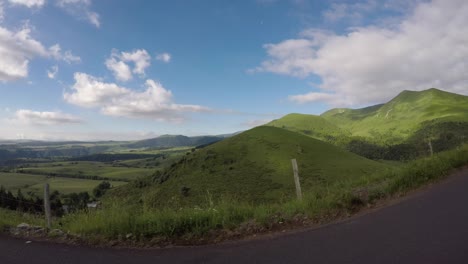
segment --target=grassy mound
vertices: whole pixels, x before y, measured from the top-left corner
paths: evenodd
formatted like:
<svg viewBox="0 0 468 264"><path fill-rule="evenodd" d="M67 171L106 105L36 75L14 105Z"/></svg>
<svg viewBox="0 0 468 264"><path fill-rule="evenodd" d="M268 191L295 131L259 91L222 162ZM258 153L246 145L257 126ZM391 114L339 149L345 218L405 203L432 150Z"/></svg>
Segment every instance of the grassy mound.
<svg viewBox="0 0 468 264"><path fill-rule="evenodd" d="M316 188L330 185L336 182L371 173L386 168L386 165L375 162L345 151L327 143L296 133L280 128L261 126L194 152L187 155L167 170L152 177L151 182L133 184L133 190L127 186L115 192L119 195L131 193L142 195L142 200L145 205L151 207L162 207L209 206L213 201L228 200L256 203L264 203L279 202L289 200L295 195L295 189L292 173L291 158L297 158L302 187L305 197Z"/></svg>

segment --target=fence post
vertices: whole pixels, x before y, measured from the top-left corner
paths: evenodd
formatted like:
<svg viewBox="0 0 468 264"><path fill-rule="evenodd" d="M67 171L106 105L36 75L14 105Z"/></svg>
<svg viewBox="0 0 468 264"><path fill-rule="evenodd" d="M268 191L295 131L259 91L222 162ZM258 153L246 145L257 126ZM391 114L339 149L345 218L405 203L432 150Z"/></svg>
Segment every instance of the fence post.
<svg viewBox="0 0 468 264"><path fill-rule="evenodd" d="M298 167L296 159L292 159L291 162L292 162L294 177L295 184L296 190L297 199L300 201L302 201L302 194L299 177L298 172Z"/></svg>
<svg viewBox="0 0 468 264"><path fill-rule="evenodd" d="M49 184L47 183L45 183L44 190L44 208L46 220L46 226L49 231L51 228L51 210L50 205L49 188Z"/></svg>
<svg viewBox="0 0 468 264"><path fill-rule="evenodd" d="M433 157L433 149L431 139L429 139L428 144L431 157L432 155Z"/></svg>

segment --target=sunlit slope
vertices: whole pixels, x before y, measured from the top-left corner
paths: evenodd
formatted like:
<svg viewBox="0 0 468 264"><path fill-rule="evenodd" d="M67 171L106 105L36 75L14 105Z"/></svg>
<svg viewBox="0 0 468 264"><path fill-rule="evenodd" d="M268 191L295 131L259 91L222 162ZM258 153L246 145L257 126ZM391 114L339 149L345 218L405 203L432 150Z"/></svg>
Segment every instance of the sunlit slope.
<svg viewBox="0 0 468 264"><path fill-rule="evenodd" d="M391 138L403 140L411 136L415 131L419 129L429 121L436 122L446 122L451 121L464 122L468 122L468 97L439 90L433 88L421 92L409 91L404 91L392 100L385 104L373 106L361 109L333 109L320 115L325 119L331 123L345 130L349 131L355 136L361 136L377 138Z"/></svg>
<svg viewBox="0 0 468 264"><path fill-rule="evenodd" d="M296 158L299 165L299 171L305 195L314 188L321 188L338 181L373 172L386 166L345 151L332 145L301 134L278 128L266 126L262 126L250 130L187 155L179 162L166 171L152 178L151 187L142 187L143 199L144 203L150 206L166 206L205 205L211 201L221 198L238 200L250 202L272 202L291 198L294 194L294 184L291 163L291 158Z"/></svg>
<svg viewBox="0 0 468 264"><path fill-rule="evenodd" d="M278 127L297 132L319 139L324 140L329 140L344 136L349 136L350 133L340 128L336 125L331 123L321 116L304 114L293 113L285 116L279 119L274 120L265 125L268 126Z"/></svg>

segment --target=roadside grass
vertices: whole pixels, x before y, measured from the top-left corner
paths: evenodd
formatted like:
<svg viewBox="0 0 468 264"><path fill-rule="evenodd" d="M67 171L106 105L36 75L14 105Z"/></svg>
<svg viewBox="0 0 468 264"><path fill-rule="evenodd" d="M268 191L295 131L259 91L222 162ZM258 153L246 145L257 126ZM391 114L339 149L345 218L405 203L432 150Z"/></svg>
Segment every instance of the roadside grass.
<svg viewBox="0 0 468 264"><path fill-rule="evenodd" d="M300 225L327 222L337 217L352 214L369 203L373 203L378 200L402 194L428 183L439 180L444 177L454 169L468 164L468 144L458 149L438 154L432 157L414 161L400 167L391 168L372 175L341 181L326 187L320 186L304 194L303 201L292 200L279 204L263 204L257 205L229 200L224 200L214 203L208 199L205 207L170 209L147 208L128 204L123 204L115 199L107 203L105 209L69 215L62 220L65 229L72 233L91 238L112 239L120 239L131 233L131 240L150 241L156 238L160 241L179 241L195 240L215 234L231 233L244 235L279 228L283 228L288 225Z"/></svg>
<svg viewBox="0 0 468 264"><path fill-rule="evenodd" d="M0 208L0 232L1 232L7 228L10 227L16 226L21 223L27 223L31 225L39 226L43 226L45 225L45 221L43 217L43 216L36 215L19 212Z"/></svg>

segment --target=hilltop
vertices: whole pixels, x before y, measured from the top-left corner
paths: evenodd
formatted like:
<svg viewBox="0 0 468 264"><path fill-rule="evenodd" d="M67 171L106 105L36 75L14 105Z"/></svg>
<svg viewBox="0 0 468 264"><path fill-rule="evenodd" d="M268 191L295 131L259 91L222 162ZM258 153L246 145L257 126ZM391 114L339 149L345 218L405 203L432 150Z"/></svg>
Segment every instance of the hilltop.
<svg viewBox="0 0 468 264"><path fill-rule="evenodd" d="M231 199L257 203L266 202L278 202L294 197L294 184L292 174L291 159L296 158L298 162L303 188L306 191L344 180L374 172L385 168L385 165L361 157L322 141L280 128L261 126L188 154L164 172L155 174L149 182L134 184L133 190L120 188L116 193L133 193L139 195L143 194L142 200L146 206L165 206L206 205L213 199Z"/></svg>
<svg viewBox="0 0 468 264"><path fill-rule="evenodd" d="M351 134L328 121L324 118L320 116L304 114L293 113L285 116L279 119L273 120L265 126L270 126L283 128L292 131L304 134L311 137L322 140L327 141L333 141L336 137L350 136Z"/></svg>
<svg viewBox="0 0 468 264"><path fill-rule="evenodd" d="M350 132L355 136L362 136L376 139L387 138L391 138L396 142L400 142L411 137L415 132L430 121L434 123L451 122L468 122L468 97L431 88L423 91L404 91L387 103L359 109L332 109L322 114L321 117L341 128Z"/></svg>
<svg viewBox="0 0 468 264"><path fill-rule="evenodd" d="M303 114L289 114L265 125L279 127L325 141L367 158L374 159L408 160L438 152L451 149L466 142L468 138L468 96L460 95L432 88L424 91L404 91L385 104L380 104L359 109L338 108L327 111L320 116Z"/></svg>

